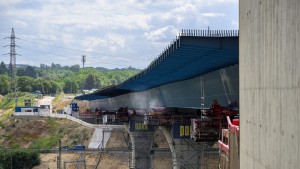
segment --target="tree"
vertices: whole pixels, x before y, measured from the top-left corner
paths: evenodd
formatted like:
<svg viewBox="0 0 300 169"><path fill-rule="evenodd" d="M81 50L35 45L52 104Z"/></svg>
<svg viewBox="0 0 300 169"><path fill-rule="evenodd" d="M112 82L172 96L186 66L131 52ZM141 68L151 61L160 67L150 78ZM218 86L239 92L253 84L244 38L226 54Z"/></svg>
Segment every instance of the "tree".
<svg viewBox="0 0 300 169"><path fill-rule="evenodd" d="M64 89L63 88L64 92L65 93L78 93L79 89L79 87L76 81L69 79L68 78L65 82Z"/></svg>
<svg viewBox="0 0 300 169"><path fill-rule="evenodd" d="M22 92L32 92L32 85L31 87L33 80L33 78L26 76L20 76L22 77L18 77L17 82L18 86L18 90Z"/></svg>
<svg viewBox="0 0 300 169"><path fill-rule="evenodd" d="M37 77L37 72L34 67L30 66L27 66L24 71L25 71L25 76L27 76L35 78Z"/></svg>
<svg viewBox="0 0 300 169"><path fill-rule="evenodd" d="M17 76L26 76L25 73L25 68L23 67L19 68L17 70Z"/></svg>
<svg viewBox="0 0 300 169"><path fill-rule="evenodd" d="M93 74L89 74L85 80L84 87L84 89L89 89L90 90L94 88L95 88L96 80L95 81L95 76Z"/></svg>
<svg viewBox="0 0 300 169"><path fill-rule="evenodd" d="M21 169L32 168L40 164L40 159L38 151L26 150L18 150L11 149L13 150L2 149L0 152L0 168L6 169L11 168L16 168Z"/></svg>
<svg viewBox="0 0 300 169"><path fill-rule="evenodd" d="M46 94L50 94L50 91L52 87L50 81L48 81L44 80L43 82L44 90L45 95Z"/></svg>
<svg viewBox="0 0 300 169"><path fill-rule="evenodd" d="M61 65L60 64L56 64L52 63L51 66L52 69L57 70L61 69Z"/></svg>
<svg viewBox="0 0 300 169"><path fill-rule="evenodd" d="M34 79L32 85L32 91L42 91L40 92L44 93L44 88L43 81L45 80L39 79Z"/></svg>
<svg viewBox="0 0 300 169"><path fill-rule="evenodd" d="M95 79L96 81L95 88L99 88L98 89L102 87L103 86L102 79L100 77L96 77Z"/></svg>
<svg viewBox="0 0 300 169"><path fill-rule="evenodd" d="M42 69L46 69L48 66L45 64L40 64L40 68Z"/></svg>
<svg viewBox="0 0 300 169"><path fill-rule="evenodd" d="M2 95L6 95L7 94L9 90L8 91L9 85L9 77L5 75L0 75L0 94Z"/></svg>
<svg viewBox="0 0 300 169"><path fill-rule="evenodd" d="M49 90L49 94L56 94L60 92L62 90L58 87L60 86L55 82L54 81L50 81L51 87Z"/></svg>
<svg viewBox="0 0 300 169"><path fill-rule="evenodd" d="M8 73L8 69L3 61L2 61L0 65L0 75L3 74L7 74Z"/></svg>
<svg viewBox="0 0 300 169"><path fill-rule="evenodd" d="M75 72L79 72L80 71L80 67L77 63L77 65L74 65L69 68L71 71Z"/></svg>

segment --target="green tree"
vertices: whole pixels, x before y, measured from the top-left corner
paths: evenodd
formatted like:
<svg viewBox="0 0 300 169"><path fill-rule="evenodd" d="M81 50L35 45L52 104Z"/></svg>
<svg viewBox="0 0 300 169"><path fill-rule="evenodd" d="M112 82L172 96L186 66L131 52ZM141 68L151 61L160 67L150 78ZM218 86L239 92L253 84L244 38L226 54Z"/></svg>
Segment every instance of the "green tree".
<svg viewBox="0 0 300 169"><path fill-rule="evenodd" d="M38 74L37 73L37 72L34 67L30 66L27 66L24 71L25 75L26 76L33 77L31 78L36 78Z"/></svg>
<svg viewBox="0 0 300 169"><path fill-rule="evenodd" d="M84 89L90 89L88 90L95 88L96 82L95 76L93 74L89 74L85 80L84 87Z"/></svg>
<svg viewBox="0 0 300 169"><path fill-rule="evenodd" d="M43 83L44 89L44 93L46 94L50 94L50 91L52 87L50 81L43 80L45 81L41 82Z"/></svg>
<svg viewBox="0 0 300 169"><path fill-rule="evenodd" d="M52 63L51 66L52 69L57 70L61 69L61 65L60 64L56 64Z"/></svg>
<svg viewBox="0 0 300 169"><path fill-rule="evenodd" d="M9 86L9 77L5 75L0 75L0 94L2 95L6 95L7 94L9 89L8 90Z"/></svg>
<svg viewBox="0 0 300 169"><path fill-rule="evenodd" d="M25 68L23 67L19 68L17 70L17 76L26 76L25 72Z"/></svg>
<svg viewBox="0 0 300 169"><path fill-rule="evenodd" d="M22 76L17 78L18 90L22 92L32 92L32 85L31 87L33 80L33 78L26 76Z"/></svg>
<svg viewBox="0 0 300 169"><path fill-rule="evenodd" d="M3 61L2 61L0 65L0 75L3 74L7 74L8 73L8 69Z"/></svg>
<svg viewBox="0 0 300 169"><path fill-rule="evenodd" d="M23 169L32 168L35 166L40 164L40 159L39 154L37 151L27 150L10 150L2 149L0 152L0 168L7 169L14 168Z"/></svg>
<svg viewBox="0 0 300 169"><path fill-rule="evenodd" d="M65 93L78 93L79 89L79 87L76 81L68 79L65 81L64 90L63 88L64 92Z"/></svg>
<svg viewBox="0 0 300 169"><path fill-rule="evenodd" d="M32 85L32 91L42 91L40 92L44 93L44 88L43 81L45 80L41 79L34 79Z"/></svg>
<svg viewBox="0 0 300 169"><path fill-rule="evenodd" d="M74 65L69 68L71 71L75 72L79 72L80 71L80 67L77 63L77 65Z"/></svg>
<svg viewBox="0 0 300 169"><path fill-rule="evenodd" d="M49 90L49 94L56 94L60 92L61 90L58 84L54 81L50 81L51 87Z"/></svg>

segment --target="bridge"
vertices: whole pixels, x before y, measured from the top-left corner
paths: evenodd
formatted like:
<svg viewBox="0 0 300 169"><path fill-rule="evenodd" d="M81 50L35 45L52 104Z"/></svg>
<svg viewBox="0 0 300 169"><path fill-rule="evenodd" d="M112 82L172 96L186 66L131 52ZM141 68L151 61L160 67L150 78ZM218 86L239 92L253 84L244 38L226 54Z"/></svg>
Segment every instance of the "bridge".
<svg viewBox="0 0 300 169"><path fill-rule="evenodd" d="M116 110L121 107L125 107L136 112L140 110L148 110L159 107L170 108L174 108L184 119L187 111L194 111L200 118L201 110L211 107L212 100L217 100L219 104L225 107L233 107L238 108L239 92L239 84L238 55L239 51L238 40L238 31L202 30L204 31L192 30L183 30L177 38L145 69L135 76L120 84L104 88L90 94L74 97L78 100L89 100L92 111L96 109L107 110ZM145 123L132 120L124 126L130 135L131 145L131 160L130 164L131 168L152 168L151 150L153 143L154 133L158 130L162 131L168 142L172 158L172 165L174 169L183 168L205 168L206 164L203 160L203 156L209 148L207 141L200 143L194 141L188 137L174 137L174 130L176 130L173 125L161 126L154 126L148 125L147 130L139 130L131 125L134 123Z"/></svg>

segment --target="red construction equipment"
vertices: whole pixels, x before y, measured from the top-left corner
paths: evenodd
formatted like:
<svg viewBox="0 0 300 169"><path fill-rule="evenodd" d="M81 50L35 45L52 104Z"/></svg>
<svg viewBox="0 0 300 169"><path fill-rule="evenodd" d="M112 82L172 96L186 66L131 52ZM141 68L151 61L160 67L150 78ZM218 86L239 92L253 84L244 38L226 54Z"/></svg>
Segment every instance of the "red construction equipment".
<svg viewBox="0 0 300 169"><path fill-rule="evenodd" d="M203 115L199 118L195 118L191 119L192 131L192 133L191 138L195 141L199 142L216 141L220 138L222 130L222 128L226 127L228 123L227 122L225 116L229 116L232 118L238 114L237 111L234 111L226 107L221 107L216 100L213 100L212 103L211 108L207 110L203 110Z"/></svg>

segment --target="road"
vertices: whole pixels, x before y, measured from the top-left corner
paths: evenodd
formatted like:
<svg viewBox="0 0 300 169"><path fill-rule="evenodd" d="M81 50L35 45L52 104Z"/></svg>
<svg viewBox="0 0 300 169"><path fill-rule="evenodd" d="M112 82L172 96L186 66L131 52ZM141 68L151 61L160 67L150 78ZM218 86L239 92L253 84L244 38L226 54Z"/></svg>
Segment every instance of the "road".
<svg viewBox="0 0 300 169"><path fill-rule="evenodd" d="M52 109L53 105L52 107L52 101L54 98L55 97L47 96L43 96L43 98L37 101L37 106L40 107L42 105L50 105L50 109L49 112L52 113Z"/></svg>

